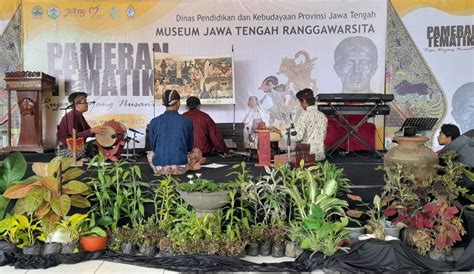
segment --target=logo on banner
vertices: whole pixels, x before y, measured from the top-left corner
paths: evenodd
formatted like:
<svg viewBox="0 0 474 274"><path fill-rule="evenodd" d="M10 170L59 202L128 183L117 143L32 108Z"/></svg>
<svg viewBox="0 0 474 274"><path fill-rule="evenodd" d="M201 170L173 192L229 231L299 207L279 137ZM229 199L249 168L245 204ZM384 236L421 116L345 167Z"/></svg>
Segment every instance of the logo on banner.
<svg viewBox="0 0 474 274"><path fill-rule="evenodd" d="M73 8L66 8L65 11L65 15L64 13L63 17L84 17L86 13L86 9L81 8L77 8L75 7Z"/></svg>
<svg viewBox="0 0 474 274"><path fill-rule="evenodd" d="M133 6L130 5L127 10L127 16L130 17L134 17L136 13L136 12Z"/></svg>
<svg viewBox="0 0 474 274"><path fill-rule="evenodd" d="M96 17L98 15L99 11L103 10L101 9L103 8L99 6L101 5L98 5L94 7L89 7L89 13L92 17Z"/></svg>
<svg viewBox="0 0 474 274"><path fill-rule="evenodd" d="M60 16L60 8L56 6L50 6L48 9L48 16L52 19L58 19Z"/></svg>
<svg viewBox="0 0 474 274"><path fill-rule="evenodd" d="M114 7L111 8L110 17L114 20L118 18L119 16L119 8L114 6Z"/></svg>
<svg viewBox="0 0 474 274"><path fill-rule="evenodd" d="M43 9L39 6L34 6L32 10L32 13L33 17L38 18L42 17L43 13Z"/></svg>

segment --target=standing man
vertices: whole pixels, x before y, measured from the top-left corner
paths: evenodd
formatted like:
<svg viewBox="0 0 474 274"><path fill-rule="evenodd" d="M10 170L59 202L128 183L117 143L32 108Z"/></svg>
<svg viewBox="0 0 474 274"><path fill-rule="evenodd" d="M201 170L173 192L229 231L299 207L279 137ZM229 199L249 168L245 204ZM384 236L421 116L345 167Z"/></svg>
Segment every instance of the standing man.
<svg viewBox="0 0 474 274"><path fill-rule="evenodd" d="M301 143L310 144L310 153L315 153L315 161L320 161L325 159L325 155L324 142L326 137L328 120L326 116L316 108L315 103L315 99L312 89L307 88L298 92L296 96L299 101L300 105L304 110L295 124L296 136L297 140L301 142Z"/></svg>
<svg viewBox="0 0 474 274"><path fill-rule="evenodd" d="M166 108L165 112L159 116L152 119L148 127L150 144L153 151L148 152L148 160L150 165L155 173L179 175L186 173L189 169L193 170L200 169L195 165L200 163L200 152L197 150L193 150L193 126L191 120L179 114L178 110L180 106L180 96L176 90L166 90L163 94L163 104Z"/></svg>
<svg viewBox="0 0 474 274"><path fill-rule="evenodd" d="M188 111L182 114L192 120L192 124L194 129L194 147L199 149L205 157L206 156L215 152L221 152L225 154L229 153L229 149L226 145L220 132L212 118L206 113L201 111L200 108L201 104L200 99L194 96L190 96L186 102Z"/></svg>

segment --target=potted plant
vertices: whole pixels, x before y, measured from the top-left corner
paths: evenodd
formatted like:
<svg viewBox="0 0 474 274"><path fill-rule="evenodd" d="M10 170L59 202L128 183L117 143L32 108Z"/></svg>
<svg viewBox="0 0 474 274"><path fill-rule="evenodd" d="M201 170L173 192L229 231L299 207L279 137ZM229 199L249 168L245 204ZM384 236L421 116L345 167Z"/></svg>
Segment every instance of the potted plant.
<svg viewBox="0 0 474 274"><path fill-rule="evenodd" d="M157 247L160 241L164 234L155 223L153 218L149 218L145 224L141 224L135 228L137 232L139 239L139 253L144 256L152 257L156 255L157 251Z"/></svg>
<svg viewBox="0 0 474 274"><path fill-rule="evenodd" d="M333 256L338 250L347 251L349 247L341 246L340 242L347 236L347 232L343 229L348 225L348 219L346 216L338 218L340 220L329 220L331 219L319 205L312 205L309 216L303 220L300 234L302 240L301 244L301 248L305 249L309 249L313 251L313 253L320 252L327 256Z"/></svg>
<svg viewBox="0 0 474 274"><path fill-rule="evenodd" d="M372 205L363 202L361 197L356 195L348 194L347 195L348 198L354 201L360 202L359 206L362 205L367 209L363 210L349 210L345 213L349 216L355 218L359 218L364 214L368 216L369 218L365 227L368 233L374 234L375 238L384 241L385 237L386 217L384 213L383 208L393 199L389 197L382 197L375 195L373 200Z"/></svg>
<svg viewBox="0 0 474 274"><path fill-rule="evenodd" d="M91 217L83 221L80 227L80 236L79 241L83 251L89 252L93 252L102 250L106 247L107 243L107 233L100 227L96 225L95 216L94 214L91 214Z"/></svg>
<svg viewBox="0 0 474 274"><path fill-rule="evenodd" d="M62 245L61 253L66 254L74 254L78 247L78 243L80 236L80 227L87 218L88 214L77 214L77 213L64 219L57 223L57 229L64 233L63 241L65 242Z"/></svg>
<svg viewBox="0 0 474 274"><path fill-rule="evenodd" d="M199 213L211 213L215 210L222 207L228 203L230 199L229 194L229 190L237 186L231 183L217 183L213 181L199 178L195 180L190 179L187 183L177 183L177 190L181 197Z"/></svg>
<svg viewBox="0 0 474 274"><path fill-rule="evenodd" d="M258 256L259 254L259 242L263 240L264 230L261 224L258 224L258 225L251 226L251 227L243 231L243 238L247 240L249 242L248 243L245 248L246 254L250 256Z"/></svg>
<svg viewBox="0 0 474 274"><path fill-rule="evenodd" d="M117 229L114 233L114 238L117 243L120 244L121 252L122 254L129 255L135 255L137 252L137 244L139 243L139 239L137 234L136 231L126 225Z"/></svg>
<svg viewBox="0 0 474 274"><path fill-rule="evenodd" d="M285 247L286 233L285 229L281 226L275 226L270 229L272 237L272 257L283 257L285 254Z"/></svg>
<svg viewBox="0 0 474 274"><path fill-rule="evenodd" d="M26 170L27 165L24 156L19 152L15 152L9 154L4 160L2 165L0 165L0 221L4 218L6 209L9 199L3 195L6 189L18 182L24 177Z"/></svg>
<svg viewBox="0 0 474 274"><path fill-rule="evenodd" d="M43 251L43 255L53 254L57 254L61 252L61 243L53 241L52 236L55 230L56 230L56 226L46 225L45 225L43 220L40 220L39 223L40 224L39 228L41 233L38 238L40 241L44 242Z"/></svg>
<svg viewBox="0 0 474 274"><path fill-rule="evenodd" d="M418 212L417 217L417 229L413 239L419 253L423 255L430 253L440 255L449 253L451 248L455 242L461 240L461 235L465 234L464 228L462 225L462 220L456 214L459 212L457 208L449 204L444 196L440 196L437 200L424 205L421 211Z"/></svg>
<svg viewBox="0 0 474 274"><path fill-rule="evenodd" d="M36 175L28 178L17 184L11 186L5 191L4 196L10 199L17 199L14 210L15 214L20 215L24 213L33 214L36 219L42 219L42 225L48 230L57 222L69 212L71 206L82 208L86 208L90 207L90 203L84 196L88 195L90 191L89 187L85 184L75 179L84 173L83 169L74 168L70 168L73 162L72 158L64 158L59 156L54 158L48 163L34 163L32 166L33 171Z"/></svg>
<svg viewBox="0 0 474 274"><path fill-rule="evenodd" d="M37 242L40 231L38 224L27 217L23 215L10 215L0 221L0 235L9 242L14 245L18 247L23 249L23 253L29 255L41 255L42 248L41 244Z"/></svg>

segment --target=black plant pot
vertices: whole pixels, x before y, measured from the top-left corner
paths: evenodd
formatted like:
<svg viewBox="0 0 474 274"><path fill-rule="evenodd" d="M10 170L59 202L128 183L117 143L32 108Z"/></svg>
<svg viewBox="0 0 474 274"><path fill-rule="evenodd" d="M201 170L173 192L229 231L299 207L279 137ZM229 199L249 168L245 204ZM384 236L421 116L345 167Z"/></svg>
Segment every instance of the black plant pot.
<svg viewBox="0 0 474 274"><path fill-rule="evenodd" d="M236 257L240 258L244 258L246 255L246 253L245 248L243 249L237 254L236 253Z"/></svg>
<svg viewBox="0 0 474 274"><path fill-rule="evenodd" d="M300 245L299 244L295 244L295 256L298 257L305 251L300 247Z"/></svg>
<svg viewBox="0 0 474 274"><path fill-rule="evenodd" d="M272 246L270 242L263 242L260 246L260 255L263 256L271 256L272 250Z"/></svg>
<svg viewBox="0 0 474 274"><path fill-rule="evenodd" d="M129 255L136 255L137 251L136 245L128 243L122 243L121 247L122 253L122 254Z"/></svg>
<svg viewBox="0 0 474 274"><path fill-rule="evenodd" d="M272 246L272 257L283 257L285 254L285 247L284 243L274 243Z"/></svg>
<svg viewBox="0 0 474 274"><path fill-rule="evenodd" d="M45 243L44 246L43 251L43 255L53 254L57 254L61 252L61 243Z"/></svg>
<svg viewBox="0 0 474 274"><path fill-rule="evenodd" d="M474 238L474 210L469 209L467 206L464 206L463 211L463 216L467 225L467 234L471 240Z"/></svg>
<svg viewBox="0 0 474 274"><path fill-rule="evenodd" d="M23 247L23 254L28 255L40 256L42 252L42 245L38 243L35 243L35 244L31 246L27 246Z"/></svg>
<svg viewBox="0 0 474 274"><path fill-rule="evenodd" d="M77 247L78 249L78 243L68 243L66 244L62 244L61 253L62 254L73 254L76 249Z"/></svg>
<svg viewBox="0 0 474 274"><path fill-rule="evenodd" d="M252 256L258 256L259 254L259 246L258 242L252 242L247 245L245 249L247 255Z"/></svg>
<svg viewBox="0 0 474 274"><path fill-rule="evenodd" d="M139 253L144 256L150 257L154 257L156 255L157 251L157 250L156 246L152 245L142 245L140 246L139 247Z"/></svg>
<svg viewBox="0 0 474 274"><path fill-rule="evenodd" d="M173 256L173 253L169 250L167 250L160 248L159 253L160 256L164 257L168 257Z"/></svg>

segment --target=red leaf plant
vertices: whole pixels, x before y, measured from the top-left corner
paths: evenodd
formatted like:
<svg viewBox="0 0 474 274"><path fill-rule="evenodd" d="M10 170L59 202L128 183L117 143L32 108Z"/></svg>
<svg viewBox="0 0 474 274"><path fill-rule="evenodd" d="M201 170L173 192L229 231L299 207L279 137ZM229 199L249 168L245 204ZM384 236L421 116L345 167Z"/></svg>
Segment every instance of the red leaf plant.
<svg viewBox="0 0 474 274"><path fill-rule="evenodd" d="M424 255L434 249L434 250L447 253L456 241L460 241L462 236L466 233L461 220L456 214L459 212L457 208L449 204L444 196L440 196L437 201L435 201L425 204L422 209L416 212L416 217L404 215L399 215L396 219L402 220L407 223L416 230L416 232L412 239L420 254Z"/></svg>

